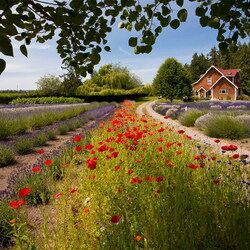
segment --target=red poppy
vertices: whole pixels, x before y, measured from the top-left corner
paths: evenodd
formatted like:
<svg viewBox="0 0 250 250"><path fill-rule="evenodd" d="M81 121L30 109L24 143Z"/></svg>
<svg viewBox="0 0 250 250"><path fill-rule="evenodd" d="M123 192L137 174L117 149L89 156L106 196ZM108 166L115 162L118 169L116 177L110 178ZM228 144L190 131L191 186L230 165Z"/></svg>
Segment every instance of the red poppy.
<svg viewBox="0 0 250 250"><path fill-rule="evenodd" d="M108 150L108 147L104 145L103 145L100 147L96 149L100 152L102 152Z"/></svg>
<svg viewBox="0 0 250 250"><path fill-rule="evenodd" d="M121 217L119 216L114 216L109 220L113 223L118 223L119 222Z"/></svg>
<svg viewBox="0 0 250 250"><path fill-rule="evenodd" d="M91 151L90 155L91 154L95 154L97 152L95 151Z"/></svg>
<svg viewBox="0 0 250 250"><path fill-rule="evenodd" d="M120 193L121 192L123 188L121 187L120 187L117 189Z"/></svg>
<svg viewBox="0 0 250 250"><path fill-rule="evenodd" d="M161 191L160 190L156 190L156 193L161 193Z"/></svg>
<svg viewBox="0 0 250 250"><path fill-rule="evenodd" d="M162 128L157 131L159 132L163 132L165 130Z"/></svg>
<svg viewBox="0 0 250 250"><path fill-rule="evenodd" d="M93 170L96 168L97 162L95 160L91 160L89 159L85 162L88 164L88 168L92 170Z"/></svg>
<svg viewBox="0 0 250 250"><path fill-rule="evenodd" d="M151 181L155 178L153 177L146 177L147 182L148 181Z"/></svg>
<svg viewBox="0 0 250 250"><path fill-rule="evenodd" d="M174 144L170 142L166 144L166 148L167 146L168 148L172 145Z"/></svg>
<svg viewBox="0 0 250 250"><path fill-rule="evenodd" d="M199 160L200 158L200 156L195 156L194 158L195 160Z"/></svg>
<svg viewBox="0 0 250 250"><path fill-rule="evenodd" d="M222 146L221 149L228 151L234 151L238 149L239 148L235 145L231 145L227 146Z"/></svg>
<svg viewBox="0 0 250 250"><path fill-rule="evenodd" d="M115 171L121 170L120 169L122 168L120 166L116 166L114 167Z"/></svg>
<svg viewBox="0 0 250 250"><path fill-rule="evenodd" d="M37 153L42 154L46 151L43 150L38 150Z"/></svg>
<svg viewBox="0 0 250 250"><path fill-rule="evenodd" d="M240 155L241 160L242 159L245 159L249 157L248 155L244 154Z"/></svg>
<svg viewBox="0 0 250 250"><path fill-rule="evenodd" d="M80 151L84 148L83 147L79 146L75 148L76 151Z"/></svg>
<svg viewBox="0 0 250 250"><path fill-rule="evenodd" d="M186 132L183 130L179 130L178 133L181 134Z"/></svg>
<svg viewBox="0 0 250 250"><path fill-rule="evenodd" d="M128 173L131 174L135 171L132 170L129 170Z"/></svg>
<svg viewBox="0 0 250 250"><path fill-rule="evenodd" d="M144 147L143 146L142 150L146 150L148 148Z"/></svg>
<svg viewBox="0 0 250 250"><path fill-rule="evenodd" d="M116 158L118 156L119 152L114 152L109 156L112 158Z"/></svg>
<svg viewBox="0 0 250 250"><path fill-rule="evenodd" d="M183 144L181 143L177 143L178 146L181 146Z"/></svg>
<svg viewBox="0 0 250 250"><path fill-rule="evenodd" d="M40 167L33 167L32 170L34 172L36 172L40 170Z"/></svg>
<svg viewBox="0 0 250 250"><path fill-rule="evenodd" d="M51 165L52 164L52 160L48 160L43 163L46 165Z"/></svg>
<svg viewBox="0 0 250 250"><path fill-rule="evenodd" d="M94 146L90 144L86 146L87 151L88 150L92 150L90 149L94 148Z"/></svg>
<svg viewBox="0 0 250 250"><path fill-rule="evenodd" d="M137 182L137 178L132 178L130 182L132 183L136 183Z"/></svg>
<svg viewBox="0 0 250 250"><path fill-rule="evenodd" d="M182 154L182 151L177 151L176 154Z"/></svg>
<svg viewBox="0 0 250 250"><path fill-rule="evenodd" d="M158 147L158 152L162 152L163 150L163 148L162 147Z"/></svg>
<svg viewBox="0 0 250 250"><path fill-rule="evenodd" d="M68 167L68 163L62 163L61 166Z"/></svg>
<svg viewBox="0 0 250 250"><path fill-rule="evenodd" d="M202 162L198 164L200 165L199 166L202 168L204 168L205 164L206 163Z"/></svg>
<svg viewBox="0 0 250 250"><path fill-rule="evenodd" d="M73 189L69 192L71 193L72 193L72 194L76 192L78 190Z"/></svg>
<svg viewBox="0 0 250 250"><path fill-rule="evenodd" d="M187 166L190 168L195 169L199 168L198 167L198 165L191 164Z"/></svg>
<svg viewBox="0 0 250 250"><path fill-rule="evenodd" d="M201 158L206 159L206 156L202 154L203 155L200 155Z"/></svg>
<svg viewBox="0 0 250 250"><path fill-rule="evenodd" d="M215 180L214 179L213 183L217 184L221 182L219 180Z"/></svg>
<svg viewBox="0 0 250 250"><path fill-rule="evenodd" d="M221 141L219 139L215 139L214 142L219 143Z"/></svg>
<svg viewBox="0 0 250 250"><path fill-rule="evenodd" d="M211 156L211 160L216 160L216 157L213 156L212 158Z"/></svg>
<svg viewBox="0 0 250 250"><path fill-rule="evenodd" d="M231 157L235 159L239 158L239 154L235 154Z"/></svg>
<svg viewBox="0 0 250 250"><path fill-rule="evenodd" d="M76 141L80 141L82 137L83 136L77 135L79 136L75 136L73 140Z"/></svg>
<svg viewBox="0 0 250 250"><path fill-rule="evenodd" d="M21 198L27 195L31 192L31 189L27 188L22 188L24 189L19 190L19 197Z"/></svg>
<svg viewBox="0 0 250 250"><path fill-rule="evenodd" d="M172 167L173 165L170 163L167 164L168 167Z"/></svg>
<svg viewBox="0 0 250 250"><path fill-rule="evenodd" d="M55 200L56 199L59 198L62 194L63 193L58 193L54 195Z"/></svg>
<svg viewBox="0 0 250 250"><path fill-rule="evenodd" d="M156 182L160 182L164 180L164 178L162 177L157 177L156 180Z"/></svg>
<svg viewBox="0 0 250 250"><path fill-rule="evenodd" d="M164 116L164 119L168 119L169 117L168 116Z"/></svg>
<svg viewBox="0 0 250 250"><path fill-rule="evenodd" d="M20 208L18 207L24 204L24 200L19 200L21 201L14 199L16 200L12 200L9 204L12 208L16 209Z"/></svg>
<svg viewBox="0 0 250 250"><path fill-rule="evenodd" d="M86 209L85 208L84 213L86 213L90 212L90 209Z"/></svg>
<svg viewBox="0 0 250 250"><path fill-rule="evenodd" d="M163 139L158 139L158 142L163 142Z"/></svg>

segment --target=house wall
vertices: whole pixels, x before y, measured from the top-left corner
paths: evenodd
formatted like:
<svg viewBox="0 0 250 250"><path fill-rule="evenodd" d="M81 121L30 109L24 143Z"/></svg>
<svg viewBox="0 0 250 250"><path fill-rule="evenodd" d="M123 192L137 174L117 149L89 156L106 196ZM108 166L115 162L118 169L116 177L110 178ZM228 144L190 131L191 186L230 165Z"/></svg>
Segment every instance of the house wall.
<svg viewBox="0 0 250 250"><path fill-rule="evenodd" d="M235 100L235 87L224 78L222 78L213 88L213 98L216 99L221 99L226 100L230 95L231 100ZM220 94L219 91L224 89L229 91L228 92L227 94Z"/></svg>
<svg viewBox="0 0 250 250"><path fill-rule="evenodd" d="M218 71L213 68L211 68L207 73L197 84L193 85L194 96L196 96L196 91L200 89L202 87L207 90L221 77L221 75ZM212 78L212 84L208 85L207 82L207 78Z"/></svg>

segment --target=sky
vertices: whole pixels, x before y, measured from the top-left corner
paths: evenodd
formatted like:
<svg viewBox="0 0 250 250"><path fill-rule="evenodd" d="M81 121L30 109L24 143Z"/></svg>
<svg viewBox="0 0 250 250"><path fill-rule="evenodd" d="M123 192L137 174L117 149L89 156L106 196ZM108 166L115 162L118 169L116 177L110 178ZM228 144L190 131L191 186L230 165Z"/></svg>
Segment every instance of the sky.
<svg viewBox="0 0 250 250"><path fill-rule="evenodd" d="M103 65L111 63L120 63L120 65L128 68L129 70L140 78L143 84L151 83L156 75L159 68L168 57L173 57L183 64L190 63L195 52L199 53L207 54L213 46L219 47L216 40L217 30L210 28L202 28L199 23L199 18L194 14L197 3L193 2L188 2L186 6L188 13L188 17L186 22L182 23L176 31L167 26L157 39L152 51L150 54L144 54L134 55L133 48L128 46L128 39L132 36L138 36L139 34L122 29L118 29L116 22L112 32L108 36L108 44L111 48L111 52L101 52L101 62L94 68L97 70ZM0 76L0 90L34 90L38 88L36 82L42 77L49 74L60 76L66 72L61 69L61 59L56 50L56 39L54 39L42 44L38 43L33 43L28 46L28 58L22 55L19 49L20 43L14 40L14 57L0 56L6 60L7 65L5 70Z"/></svg>

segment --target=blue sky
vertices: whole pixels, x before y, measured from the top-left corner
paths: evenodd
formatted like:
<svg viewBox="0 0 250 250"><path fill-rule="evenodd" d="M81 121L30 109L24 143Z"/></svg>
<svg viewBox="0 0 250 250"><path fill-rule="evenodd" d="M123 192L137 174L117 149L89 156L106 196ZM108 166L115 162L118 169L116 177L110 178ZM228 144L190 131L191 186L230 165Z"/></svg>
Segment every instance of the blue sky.
<svg viewBox="0 0 250 250"><path fill-rule="evenodd" d="M108 35L109 45L111 48L111 52L102 52L102 58L100 63L95 67L96 71L102 65L110 63L119 63L123 66L125 66L142 80L143 84L152 82L156 74L158 69L167 58L173 57L183 64L190 63L192 56L195 52L207 54L213 46L218 46L216 39L217 31L210 28L202 28L199 23L199 18L194 15L195 7L197 3L193 2L186 5L189 12L188 20L182 24L176 31L167 26L157 40L150 54L134 55L133 48L128 46L128 40L130 36L135 36L135 32L130 32L123 29L118 29L116 24L111 34ZM8 89L13 90L31 90L37 88L36 82L41 77L47 74L60 75L64 73L61 68L61 59L56 51L56 40L54 39L43 44L33 43L28 47L28 58L24 57L19 50L20 43L14 42L14 58L8 57L3 57L7 63L6 69L0 76L0 90L4 90Z"/></svg>

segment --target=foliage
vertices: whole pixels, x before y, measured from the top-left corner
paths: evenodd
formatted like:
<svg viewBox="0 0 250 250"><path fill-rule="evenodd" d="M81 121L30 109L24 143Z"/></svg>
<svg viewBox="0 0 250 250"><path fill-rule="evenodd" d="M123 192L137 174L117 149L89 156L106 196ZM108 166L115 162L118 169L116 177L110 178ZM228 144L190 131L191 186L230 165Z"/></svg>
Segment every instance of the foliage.
<svg viewBox="0 0 250 250"><path fill-rule="evenodd" d="M160 67L158 70L157 74L153 81L153 85L154 91L156 95L160 95L171 100L171 102L175 99L181 99L185 96L190 97L192 89L191 84L191 80L189 74L183 66L176 59L172 58L168 58Z"/></svg>
<svg viewBox="0 0 250 250"><path fill-rule="evenodd" d="M25 104L54 104L71 103L83 103L84 101L83 99L70 97L40 97L36 98L18 98L13 100L10 104L16 105Z"/></svg>
<svg viewBox="0 0 250 250"><path fill-rule="evenodd" d="M33 150L34 144L34 140L30 138L21 138L17 140L16 139L14 146L15 152L19 155L23 155L31 153Z"/></svg>
<svg viewBox="0 0 250 250"><path fill-rule="evenodd" d="M60 95L61 91L61 79L58 77L54 75L46 75L42 77L36 82L39 91L45 96L55 96Z"/></svg>
<svg viewBox="0 0 250 250"><path fill-rule="evenodd" d="M86 72L92 73L94 65L97 65L100 61L100 55L103 49L108 52L112 49L107 45L108 40L107 36L111 31L117 20L121 20L117 27L130 31L134 30L141 34L128 39L129 46L134 47L135 54L151 52L152 48L163 29L168 26L173 29L177 29L181 23L186 21L188 16L188 11L183 7L184 0L170 1L162 1L154 0L149 3L141 4L134 0L128 0L116 1L112 0L96 1L81 1L77 0L63 1L57 1L55 0L48 2L36 0L33 1L29 0L25 1L19 0L12 1L2 0L0 6L1 13L0 18L1 29L0 44L0 50L3 55L9 56L13 56L12 38L20 42L20 50L24 57L28 55L27 47L33 39L37 42L42 43L57 36L57 51L63 60L63 63L67 63L71 66L75 67L76 71L86 77ZM229 1L201 1L199 6L193 4L196 16L198 16L202 27L208 26L217 30L218 34L217 38L220 49L225 49L232 41L236 41L240 38L246 38L249 34L249 4L248 0L233 0ZM5 69L6 65L4 60L0 58L0 74ZM191 2L196 2L193 0L188 0Z"/></svg>
<svg viewBox="0 0 250 250"><path fill-rule="evenodd" d="M183 114L178 117L178 121L183 125L189 127L194 126L196 120L201 116L207 113L209 111L203 111L195 109L191 109L186 112L182 113Z"/></svg>
<svg viewBox="0 0 250 250"><path fill-rule="evenodd" d="M0 92L0 103L6 104L10 103L13 99L21 98L25 98L36 97L41 95L42 94L38 92L40 91L30 91L26 93L21 92L21 91L16 93L12 93L11 90L8 90L8 92Z"/></svg>
<svg viewBox="0 0 250 250"><path fill-rule="evenodd" d="M15 158L13 150L8 147L5 147L1 146L0 149L0 167L1 167L12 164L13 163L15 163Z"/></svg>

